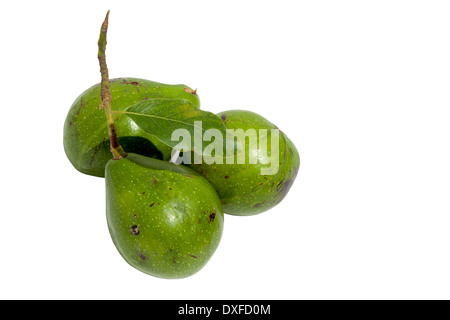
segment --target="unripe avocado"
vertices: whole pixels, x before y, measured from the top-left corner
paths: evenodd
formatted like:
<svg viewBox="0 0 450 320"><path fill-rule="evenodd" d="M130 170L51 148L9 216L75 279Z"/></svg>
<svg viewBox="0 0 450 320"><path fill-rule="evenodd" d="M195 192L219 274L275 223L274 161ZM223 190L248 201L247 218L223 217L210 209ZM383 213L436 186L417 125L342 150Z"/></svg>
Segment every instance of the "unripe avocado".
<svg viewBox="0 0 450 320"><path fill-rule="evenodd" d="M283 132L279 131L279 147L273 152L278 153L278 169L274 175L262 175L262 169L271 166L266 163L270 160L272 141L271 129L278 129L276 126L263 117L253 112L242 110L231 110L218 113L227 129L241 129L245 132L249 129L254 129L257 134L260 129L267 129L267 153L263 153L260 144L261 140L258 134L258 145L250 145L249 140L245 144L245 164L238 164L236 151L234 157L234 163L192 164L188 166L203 175L213 186L217 192L222 202L224 212L229 214L245 216L258 214L268 210L278 204L288 193L297 175L300 164L300 157L295 146ZM249 154L256 155L257 163L251 164L249 160Z"/></svg>
<svg viewBox="0 0 450 320"><path fill-rule="evenodd" d="M81 172L90 175L104 177L106 164L112 157L109 146L108 125L105 119L105 114L99 107L101 103L100 92L100 84L96 84L81 94L74 102L67 115L64 126L64 148L67 156L74 167ZM199 98L195 91L184 85L169 85L142 79L132 78L118 78L110 81L110 90L113 98L111 103L112 111L122 111L132 105L141 101L154 98L183 99L190 101L195 106L200 107ZM143 131L127 116L122 114L113 116L117 127L118 141L127 152L133 152L157 159L170 160L171 148L161 142L153 136Z"/></svg>
<svg viewBox="0 0 450 320"><path fill-rule="evenodd" d="M186 167L130 153L125 158L118 160L109 160L105 173L107 222L112 239L119 252L128 263L142 272L161 278L181 278L189 276L200 270L208 261L215 251L220 241L223 229L224 219L221 203L214 188L200 175Z"/></svg>

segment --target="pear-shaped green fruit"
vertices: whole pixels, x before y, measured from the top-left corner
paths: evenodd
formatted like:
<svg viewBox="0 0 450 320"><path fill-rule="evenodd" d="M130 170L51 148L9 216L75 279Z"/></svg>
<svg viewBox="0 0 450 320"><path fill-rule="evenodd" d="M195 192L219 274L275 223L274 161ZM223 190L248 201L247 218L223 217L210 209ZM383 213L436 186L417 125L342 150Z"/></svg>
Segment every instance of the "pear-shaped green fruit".
<svg viewBox="0 0 450 320"><path fill-rule="evenodd" d="M67 115L64 126L64 148L67 156L75 168L83 173L100 177L104 177L106 164L112 157L109 146L108 125L105 119L105 114L98 109L101 103L100 92L100 84L96 84L81 94L74 102ZM198 107L200 102L196 91L184 85L169 85L142 79L130 78L119 78L110 81L110 90L113 98L111 104L112 110L122 111L132 105L141 101L154 98L183 99L187 100ZM118 141L125 150L158 159L169 160L172 150L154 137L140 129L135 122L125 115L115 115L114 120L118 129Z"/></svg>
<svg viewBox="0 0 450 320"><path fill-rule="evenodd" d="M221 203L213 187L200 175L188 168L170 162L158 160L131 153L121 160L110 160L107 165L105 174L106 186L107 222L113 242L124 259L131 265L141 271L157 277L166 278L181 278L189 276L200 270L208 261L216 250L222 235L224 219Z"/></svg>
<svg viewBox="0 0 450 320"><path fill-rule="evenodd" d="M235 130L242 129L244 133L252 133L250 129L254 129L256 144L252 143L249 137L244 144L245 148L245 163L238 164L238 155L236 151L232 165L224 160L222 164L213 163L191 164L190 167L204 176L215 188L222 202L225 213L236 215L252 215L261 213L277 205L287 194L296 178L300 163L298 151L292 142L285 134L278 130L278 147L274 144L272 130L278 128L263 117L253 112L241 110L233 110L218 113L228 130L229 129ZM263 137L267 137L267 152L263 152L266 144L261 143ZM256 159L256 163L251 163L250 154ZM267 129L262 131L259 129Z"/></svg>

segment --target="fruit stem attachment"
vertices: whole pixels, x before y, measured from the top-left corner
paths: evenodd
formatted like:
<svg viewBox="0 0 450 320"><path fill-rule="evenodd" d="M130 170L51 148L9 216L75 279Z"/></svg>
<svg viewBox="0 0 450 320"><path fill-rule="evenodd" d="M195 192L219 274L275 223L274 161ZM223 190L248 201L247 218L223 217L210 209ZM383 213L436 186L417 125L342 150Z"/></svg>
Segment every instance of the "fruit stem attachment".
<svg viewBox="0 0 450 320"><path fill-rule="evenodd" d="M98 42L98 58L100 66L101 80L101 102L100 109L104 109L106 116L108 124L108 133L110 141L110 149L114 160L118 160L123 158L127 156L127 154L120 145L117 138L117 134L116 127L114 121L114 117L112 113L111 104L112 98L110 90L110 84L108 70L106 62L106 55L105 55L107 40L106 40L108 25L108 20L110 11L108 10L104 21L101 27L100 34Z"/></svg>

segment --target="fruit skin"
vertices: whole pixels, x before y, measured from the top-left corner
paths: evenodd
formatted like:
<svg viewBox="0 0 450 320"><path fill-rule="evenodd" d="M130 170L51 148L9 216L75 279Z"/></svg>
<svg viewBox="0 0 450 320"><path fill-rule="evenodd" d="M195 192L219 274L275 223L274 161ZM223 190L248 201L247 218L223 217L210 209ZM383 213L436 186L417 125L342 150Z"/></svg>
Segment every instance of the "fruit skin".
<svg viewBox="0 0 450 320"><path fill-rule="evenodd" d="M189 276L197 272L207 263L219 244L223 230L224 218L221 203L214 189L204 178L188 168L165 161L157 160L132 153L122 159L109 161L106 167L106 202L108 226L113 242L124 259L131 265L141 271L157 277L166 278L181 278Z"/></svg>
<svg viewBox="0 0 450 320"><path fill-rule="evenodd" d="M278 172L274 175L261 175L261 168L269 166L261 163L262 156L257 149L249 150L249 143L246 143L245 164L237 164L236 156L233 164L192 164L188 166L203 175L215 188L222 202L225 213L236 215L245 216L258 214L268 210L278 204L288 193L297 175L300 164L300 159L297 149L289 138L280 131L279 137L279 165ZM223 111L218 114L228 129L241 129L245 131L252 128L258 133L260 129L268 129L268 152L270 155L271 145L270 129L277 129L277 127L263 117L253 112L242 110ZM258 152L258 162L254 164L249 164L249 152Z"/></svg>
<svg viewBox="0 0 450 320"><path fill-rule="evenodd" d="M92 176L104 177L106 164L112 157L109 147L109 141L107 123L105 119L105 112L99 109L101 101L100 96L100 84L96 84L81 94L73 103L67 115L64 126L64 149L67 156L74 167L81 172ZM169 85L137 78L118 78L110 81L110 89L113 98L111 104L113 111L121 111L138 102L153 98L186 99L199 108L200 103L199 98L195 91L184 85ZM154 158L166 160L170 159L171 149L154 137L141 130L127 115L114 115L117 131L119 142L125 150Z"/></svg>

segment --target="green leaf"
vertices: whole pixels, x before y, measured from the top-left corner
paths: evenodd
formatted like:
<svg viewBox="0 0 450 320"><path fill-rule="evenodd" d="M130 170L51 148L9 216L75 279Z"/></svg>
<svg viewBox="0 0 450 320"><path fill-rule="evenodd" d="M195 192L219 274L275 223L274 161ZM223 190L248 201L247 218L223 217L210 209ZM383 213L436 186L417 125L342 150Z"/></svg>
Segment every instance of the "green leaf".
<svg viewBox="0 0 450 320"><path fill-rule="evenodd" d="M131 106L124 111L117 111L112 113L121 113L125 114L133 120L141 129L157 138L167 145L178 150L183 149L183 151L191 150L201 155L204 149L213 142L218 145L222 145L223 157L227 156L225 151L227 147L233 150L237 147L234 144L234 137L227 136L226 129L221 119L213 113L201 110L187 100L155 98L143 101L135 104ZM203 141L204 134L208 131L214 135L209 141ZM188 133L190 137L189 141L185 141L183 133ZM185 144L181 145L182 140ZM179 136L183 135L183 139ZM212 131L209 129L216 129Z"/></svg>

